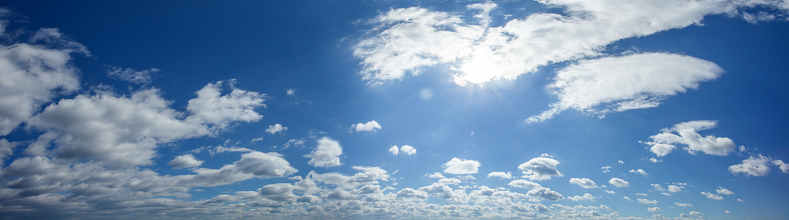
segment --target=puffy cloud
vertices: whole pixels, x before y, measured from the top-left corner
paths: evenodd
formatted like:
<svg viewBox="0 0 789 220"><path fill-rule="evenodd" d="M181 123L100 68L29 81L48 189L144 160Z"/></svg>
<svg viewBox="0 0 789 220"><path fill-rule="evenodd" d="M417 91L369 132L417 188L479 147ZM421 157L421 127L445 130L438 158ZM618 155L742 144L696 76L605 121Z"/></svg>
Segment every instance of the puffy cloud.
<svg viewBox="0 0 789 220"><path fill-rule="evenodd" d="M609 190L604 190L606 193L611 194L615 194L615 191Z"/></svg>
<svg viewBox="0 0 789 220"><path fill-rule="evenodd" d="M719 187L716 191L717 194L728 195L732 195L735 194L731 191L725 188Z"/></svg>
<svg viewBox="0 0 789 220"><path fill-rule="evenodd" d="M30 119L29 123L32 127L46 132L25 152L34 155L42 155L46 153L47 145L53 141L58 146L53 151L58 157L68 159L85 159L100 160L114 167L151 164L151 160L155 155L155 149L158 144L181 139L213 134L235 121L256 121L260 116L253 110L263 102L262 95L237 89L229 94L220 96L218 89L222 81L213 84L209 84L199 91L197 97L189 101L187 108L191 114L182 120L178 117L183 114L168 107L168 102L161 97L157 89L149 89L134 92L130 97L119 97L105 91L91 96L79 95L71 99L63 99L45 108L43 112ZM211 107L202 108L203 104ZM205 92L209 90L216 92Z"/></svg>
<svg viewBox="0 0 789 220"><path fill-rule="evenodd" d="M331 139L327 137L323 137L317 140L317 145L315 149L305 156L311 158L308 162L309 165L317 167L329 167L340 166L341 164L339 157L342 153L342 148L338 141Z"/></svg>
<svg viewBox="0 0 789 220"><path fill-rule="evenodd" d="M639 203L644 204L649 204L653 205L658 203L658 201L656 200L650 200L642 198L638 198L636 199Z"/></svg>
<svg viewBox="0 0 789 220"><path fill-rule="evenodd" d="M416 149L413 147L409 145L403 145L400 149L403 153L407 155L411 155L416 154Z"/></svg>
<svg viewBox="0 0 789 220"><path fill-rule="evenodd" d="M717 200L722 200L723 198L722 196L715 194L707 192L701 192L700 194L705 196L710 199Z"/></svg>
<svg viewBox="0 0 789 220"><path fill-rule="evenodd" d="M473 160L460 159L456 158L453 158L442 166L446 168L442 172L452 174L473 174L478 173L478 169L481 164L477 161Z"/></svg>
<svg viewBox="0 0 789 220"><path fill-rule="evenodd" d="M682 191L683 186L669 185L667 190L672 193L676 193Z"/></svg>
<svg viewBox="0 0 789 220"><path fill-rule="evenodd" d="M129 68L111 67L107 74L109 77L130 82L137 84L146 84L151 82L151 74L161 71L156 68L152 68L148 70L143 70L139 71Z"/></svg>
<svg viewBox="0 0 789 220"><path fill-rule="evenodd" d="M191 154L184 154L186 155L182 155L178 156L167 164L170 166L176 169L180 169L192 167L196 167L200 166L203 162L203 161L198 160Z"/></svg>
<svg viewBox="0 0 789 220"><path fill-rule="evenodd" d="M538 187L528 191L526 195L536 199L544 200L548 200L555 201L560 200L564 198L560 193L553 191L548 188L542 187Z"/></svg>
<svg viewBox="0 0 789 220"><path fill-rule="evenodd" d="M538 157L530 160L529 161L518 166L518 169L523 170L524 178L527 178L531 180L548 180L554 177L562 177L563 175L558 171L556 167L559 163L558 161L550 158Z"/></svg>
<svg viewBox="0 0 789 220"><path fill-rule="evenodd" d="M48 102L58 94L67 94L77 91L80 87L76 69L70 65L71 59L71 53L80 51L72 48L57 48L51 49L43 45L19 43L10 45L0 45L0 78L4 82L14 82L12 83L0 83L0 136L8 135L19 125L27 120L37 112L42 105ZM56 29L48 29L60 36Z"/></svg>
<svg viewBox="0 0 789 220"><path fill-rule="evenodd" d="M609 180L609 183L617 187L630 187L629 182L619 178L613 178Z"/></svg>
<svg viewBox="0 0 789 220"><path fill-rule="evenodd" d="M743 160L741 164L732 165L728 168L731 173L734 174L742 173L748 176L766 176L769 172L768 163L771 159L760 154L755 157L751 156L747 159Z"/></svg>
<svg viewBox="0 0 789 220"><path fill-rule="evenodd" d="M355 129L356 132L374 131L382 129L381 125L375 121L374 120L366 123L358 123L351 126L352 129Z"/></svg>
<svg viewBox="0 0 789 220"><path fill-rule="evenodd" d="M642 169L638 169L636 170L632 169L628 172L633 173L635 173L643 175L646 175L644 176L648 175L647 172Z"/></svg>
<svg viewBox="0 0 789 220"><path fill-rule="evenodd" d="M588 193L586 193L582 196L578 196L578 195L570 197L568 197L566 198L575 201L579 201L583 200L594 201L595 199L595 197Z"/></svg>
<svg viewBox="0 0 789 220"><path fill-rule="evenodd" d="M609 166L604 166L600 168L604 174L605 173L611 172L611 170L609 170L613 167Z"/></svg>
<svg viewBox="0 0 789 220"><path fill-rule="evenodd" d="M542 185L526 180L512 180L508 185L512 187L522 188L525 189L529 189L540 188L541 186Z"/></svg>
<svg viewBox="0 0 789 220"><path fill-rule="evenodd" d="M712 135L705 136L701 136L698 131L710 129L716 127L717 121L702 120L677 123L672 129L663 129L662 133L650 137L652 141L643 143L651 145L650 150L658 156L661 157L666 155L676 148L675 144L682 144L688 146L683 148L690 154L694 154L699 151L712 155L724 156L729 154L735 150L736 146L731 139L723 137L716 137Z"/></svg>
<svg viewBox="0 0 789 220"><path fill-rule="evenodd" d="M284 132L288 130L288 127L285 127L278 123L277 124L271 125L264 131L270 134L273 134L280 133Z"/></svg>
<svg viewBox="0 0 789 220"><path fill-rule="evenodd" d="M329 173L321 174L311 171L307 176L318 182L335 185L344 188L351 189L361 185L379 184L378 180L384 181L388 181L390 178L387 171L378 167L358 166L352 166L353 169L360 171L352 176L348 176L338 173Z"/></svg>
<svg viewBox="0 0 789 220"><path fill-rule="evenodd" d="M425 176L429 178L434 178L441 179L445 178L442 173L437 172L430 174L426 174Z"/></svg>
<svg viewBox="0 0 789 220"><path fill-rule="evenodd" d="M572 184L575 184L580 186L586 189L594 188L598 188L598 186L591 180L587 178L572 178L568 181Z"/></svg>
<svg viewBox="0 0 789 220"><path fill-rule="evenodd" d="M675 202L675 205L681 207L693 207L693 205L688 203L683 203Z"/></svg>
<svg viewBox="0 0 789 220"><path fill-rule="evenodd" d="M663 162L661 161L663 160L659 160L653 157L652 157L648 159L650 160L649 161L653 163ZM667 151L661 151L663 156L664 155L665 155L671 151L669 150ZM674 148L670 149L673 150L673 149ZM658 151L660 151L659 149Z"/></svg>
<svg viewBox="0 0 789 220"><path fill-rule="evenodd" d="M289 162L282 157L282 155L274 152L266 153L256 151L252 151L241 155L241 159L231 164L225 165L218 169L202 168L194 169L195 175L190 176L191 178L181 181L187 185L210 186L216 186L229 184L253 178L264 178L283 177L297 172L298 170L290 166Z"/></svg>
<svg viewBox="0 0 789 220"><path fill-rule="evenodd" d="M688 213L691 215L704 215L701 213L696 211L692 211Z"/></svg>
<svg viewBox="0 0 789 220"><path fill-rule="evenodd" d="M422 199L426 199L428 198L428 194L426 192L422 191L415 190L411 188L406 188L402 189L396 193L396 196L400 198L405 198Z"/></svg>
<svg viewBox="0 0 789 220"><path fill-rule="evenodd" d="M651 208L647 208L649 212L658 212L662 210L658 207L649 207Z"/></svg>
<svg viewBox="0 0 789 220"><path fill-rule="evenodd" d="M394 155L398 155L399 151L399 148L396 146L392 146L388 151Z"/></svg>
<svg viewBox="0 0 789 220"><path fill-rule="evenodd" d="M692 57L672 54L656 53L643 53L581 61L563 69L559 70L554 82L548 86L554 90L559 99L558 103L551 104L552 108L538 115L528 118L527 122L531 123L547 120L567 109L574 109L604 115L609 112L617 112L635 109L651 108L659 105L661 100L666 97L682 93L689 89L696 89L699 83L717 78L723 70L713 63Z"/></svg>
<svg viewBox="0 0 789 220"><path fill-rule="evenodd" d="M497 177L503 179L511 179L513 178L510 172L492 172L487 175L488 178L495 177Z"/></svg>

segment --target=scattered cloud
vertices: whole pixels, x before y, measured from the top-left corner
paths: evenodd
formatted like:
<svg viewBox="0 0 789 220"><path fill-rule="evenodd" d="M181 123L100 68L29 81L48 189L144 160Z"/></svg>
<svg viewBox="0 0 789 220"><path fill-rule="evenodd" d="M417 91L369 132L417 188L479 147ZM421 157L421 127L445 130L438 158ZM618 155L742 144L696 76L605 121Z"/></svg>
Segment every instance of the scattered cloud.
<svg viewBox="0 0 789 220"><path fill-rule="evenodd" d="M311 158L308 162L309 165L316 167L331 167L343 165L340 161L339 157L342 153L342 148L338 141L332 139L328 137L323 137L318 139L316 148L311 152L304 156Z"/></svg>
<svg viewBox="0 0 789 220"><path fill-rule="evenodd" d="M488 178L495 177L503 179L512 179L513 177L510 172L492 172L487 175Z"/></svg>
<svg viewBox="0 0 789 220"><path fill-rule="evenodd" d="M576 196L568 197L566 198L574 201L577 201L586 200L594 202L595 198L595 197L588 193L586 193L582 196Z"/></svg>
<svg viewBox="0 0 789 220"><path fill-rule="evenodd" d="M508 185L512 187L514 187L526 189L532 189L541 187L541 185L527 180L518 179L520 180L515 180L511 181Z"/></svg>
<svg viewBox="0 0 789 220"><path fill-rule="evenodd" d="M702 120L698 121L691 121L679 123L670 129L663 129L661 133L650 137L652 141L643 143L651 145L650 150L658 156L661 157L666 155L675 149L677 144L688 145L684 149L689 153L695 155L696 152L700 151L706 154L721 156L725 156L734 151L737 147L731 139L723 137L716 137L712 135L702 136L697 132L700 131L714 128L718 125L716 121Z"/></svg>
<svg viewBox="0 0 789 220"><path fill-rule="evenodd" d="M563 177L563 175L558 171L556 167L559 163L558 161L550 158L541 157L537 157L530 160L529 161L518 166L518 169L521 170L524 175L523 177L532 180L548 180L554 177Z"/></svg>
<svg viewBox="0 0 789 220"><path fill-rule="evenodd" d="M715 194L707 192L701 192L700 194L705 196L710 199L717 200L722 200L723 198L722 196Z"/></svg>
<svg viewBox="0 0 789 220"><path fill-rule="evenodd" d="M156 68L152 68L148 70L142 70L138 71L130 68L111 67L107 74L111 78L113 78L137 84L146 84L151 82L151 75L160 71L160 70Z"/></svg>
<svg viewBox="0 0 789 220"><path fill-rule="evenodd" d="M648 175L647 172L642 169L638 169L636 170L632 169L628 172L633 173L635 173L640 174L646 176Z"/></svg>
<svg viewBox="0 0 789 220"><path fill-rule="evenodd" d="M396 146L392 146L388 151L394 155L395 155L395 156L399 154L399 148Z"/></svg>
<svg viewBox="0 0 789 220"><path fill-rule="evenodd" d="M651 208L647 208L649 212L659 212L662 210L658 207L649 207Z"/></svg>
<svg viewBox="0 0 789 220"><path fill-rule="evenodd" d="M675 202L675 205L681 207L693 207L693 205L688 203L683 203Z"/></svg>
<svg viewBox="0 0 789 220"><path fill-rule="evenodd" d="M717 194L728 195L732 195L735 193L725 188L720 187L716 190Z"/></svg>
<svg viewBox="0 0 789 220"><path fill-rule="evenodd" d="M442 166L446 168L442 172L452 174L474 174L478 173L478 169L481 165L478 161L454 158L453 158Z"/></svg>
<svg viewBox="0 0 789 220"><path fill-rule="evenodd" d="M758 176L756 177L766 176L769 172L768 162L771 160L769 158L760 154L755 157L751 156L747 159L743 160L741 164L732 165L728 168L731 173L734 174L742 173L748 176Z"/></svg>
<svg viewBox="0 0 789 220"><path fill-rule="evenodd" d="M572 184L575 184L580 186L586 189L597 188L599 187L591 180L587 178L572 178L568 181Z"/></svg>
<svg viewBox="0 0 789 220"><path fill-rule="evenodd" d="M416 154L416 149L413 147L409 145L403 145L400 149L403 153L407 155L411 155Z"/></svg>
<svg viewBox="0 0 789 220"><path fill-rule="evenodd" d="M658 203L658 201L656 200L650 200L642 198L638 198L636 199L639 203L644 204L649 204L653 205Z"/></svg>
<svg viewBox="0 0 789 220"><path fill-rule="evenodd" d="M789 173L789 164L785 163L781 160L774 160L773 163L774 165L778 166L780 170L784 173Z"/></svg>
<svg viewBox="0 0 789 220"><path fill-rule="evenodd" d="M192 154L184 154L186 155L182 155L178 156L170 162L167 164L172 167L176 169L180 169L200 166L204 161L197 160Z"/></svg>
<svg viewBox="0 0 789 220"><path fill-rule="evenodd" d="M603 173L607 173L612 171L610 169L613 167L609 166L605 166L600 168L601 169Z"/></svg>
<svg viewBox="0 0 789 220"><path fill-rule="evenodd" d="M367 132L376 131L382 129L381 125L375 121L374 120L366 123L358 123L351 126L351 129L353 129L357 132Z"/></svg>
<svg viewBox="0 0 789 220"><path fill-rule="evenodd" d="M285 127L278 123L277 124L271 125L264 131L270 134L282 133L288 130L288 127Z"/></svg>
<svg viewBox="0 0 789 220"><path fill-rule="evenodd" d="M609 183L617 187L630 187L630 186L629 182L619 178L613 178L609 180Z"/></svg>
<svg viewBox="0 0 789 220"><path fill-rule="evenodd" d="M538 187L536 188L531 189L533 190L528 191L526 195L536 199L543 200L548 200L555 201L560 200L564 198L560 193L553 191L548 188L542 187Z"/></svg>
<svg viewBox="0 0 789 220"><path fill-rule="evenodd" d="M658 163L663 161L661 160L659 160L653 157L652 157L648 159L650 160L649 161L653 163ZM664 154L663 155L667 154L669 152L662 151Z"/></svg>

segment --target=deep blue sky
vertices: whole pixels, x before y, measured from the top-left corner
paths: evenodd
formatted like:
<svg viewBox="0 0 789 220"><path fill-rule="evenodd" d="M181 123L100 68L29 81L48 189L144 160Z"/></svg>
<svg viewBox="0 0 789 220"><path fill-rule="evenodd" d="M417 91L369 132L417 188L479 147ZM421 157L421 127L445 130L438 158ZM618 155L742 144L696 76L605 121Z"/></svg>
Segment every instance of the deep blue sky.
<svg viewBox="0 0 789 220"><path fill-rule="evenodd" d="M782 1L571 1L550 0L493 2L395 1L195 1L187 2L133 1L14 1L0 4L0 80L0 218L355 218L362 219L411 218L581 218L635 218L782 219L789 217L788 174L789 91L786 64L789 60L789 4Z"/></svg>

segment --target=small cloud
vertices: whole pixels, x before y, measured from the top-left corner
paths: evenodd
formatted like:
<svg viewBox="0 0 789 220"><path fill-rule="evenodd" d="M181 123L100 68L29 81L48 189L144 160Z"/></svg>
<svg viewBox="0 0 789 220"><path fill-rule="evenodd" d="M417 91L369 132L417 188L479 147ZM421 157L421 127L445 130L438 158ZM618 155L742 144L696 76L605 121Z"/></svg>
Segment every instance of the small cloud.
<svg viewBox="0 0 789 220"><path fill-rule="evenodd" d="M619 178L613 178L609 180L609 183L617 187L630 187L629 182Z"/></svg>
<svg viewBox="0 0 789 220"><path fill-rule="evenodd" d="M572 178L568 181L572 184L575 184L582 187L586 189L597 188L599 187L591 180L587 178Z"/></svg>
<svg viewBox="0 0 789 220"><path fill-rule="evenodd" d="M648 175L647 172L642 169L640 169L634 170L632 169L628 172L633 173L635 173L640 174L645 176Z"/></svg>
<svg viewBox="0 0 789 220"><path fill-rule="evenodd" d="M146 84L151 82L151 74L161 71L156 68L152 68L148 70L137 71L130 68L125 68L111 67L107 75L111 78L122 80L137 84Z"/></svg>
<svg viewBox="0 0 789 220"><path fill-rule="evenodd" d="M723 197L719 195L707 192L701 192L700 194L705 196L710 199L717 200L723 200Z"/></svg>
<svg viewBox="0 0 789 220"><path fill-rule="evenodd" d="M653 157L652 157L648 159L650 160L649 161L653 163L658 163L663 161L661 160L659 160Z"/></svg>
<svg viewBox="0 0 789 220"><path fill-rule="evenodd" d="M271 125L264 131L270 134L280 133L284 132L288 130L288 127L285 127L278 123L277 124Z"/></svg>
<svg viewBox="0 0 789 220"><path fill-rule="evenodd" d="M639 203L644 204L649 204L653 205L658 203L658 201L656 200L650 200L642 198L637 198L639 199L636 199Z"/></svg>
<svg viewBox="0 0 789 220"><path fill-rule="evenodd" d="M609 166L605 166L600 168L601 169L603 173L607 173L612 171L610 169L613 167Z"/></svg>
<svg viewBox="0 0 789 220"><path fill-rule="evenodd" d="M735 194L731 191L725 188L720 187L716 190L717 194L727 195L731 195Z"/></svg>
<svg viewBox="0 0 789 220"><path fill-rule="evenodd" d="M409 145L403 145L400 149L403 153L407 155L412 155L417 153L415 152L417 152L415 148Z"/></svg>
<svg viewBox="0 0 789 220"><path fill-rule="evenodd" d="M366 123L358 123L351 126L351 128L355 130L357 132L365 132L374 131L382 129L381 125L375 121L374 120Z"/></svg>
<svg viewBox="0 0 789 220"><path fill-rule="evenodd" d="M460 159L456 158L453 158L442 166L446 168L444 169L444 173L455 174L473 174L478 173L478 169L481 164L477 161L473 160Z"/></svg>
<svg viewBox="0 0 789 220"><path fill-rule="evenodd" d="M495 177L497 177L503 179L511 179L513 178L510 172L492 172L487 175L488 178Z"/></svg>
<svg viewBox="0 0 789 220"><path fill-rule="evenodd" d="M200 166L203 162L203 161L198 160L191 154L184 154L186 155L182 155L178 156L170 162L167 164L171 167L175 169L180 169Z"/></svg>
<svg viewBox="0 0 789 220"><path fill-rule="evenodd" d="M662 210L658 207L649 207L651 208L647 208L649 212L658 212Z"/></svg>
<svg viewBox="0 0 789 220"><path fill-rule="evenodd" d="M294 96L296 91L294 89L290 88L285 90L286 91L286 95L290 96Z"/></svg>
<svg viewBox="0 0 789 220"><path fill-rule="evenodd" d="M318 139L316 148L304 157L312 158L308 162L309 165L316 167L331 167L343 165L340 161L339 157L342 153L342 148L338 141L332 139L327 137L323 137Z"/></svg>
<svg viewBox="0 0 789 220"><path fill-rule="evenodd" d="M394 155L396 156L396 154L397 156L399 152L399 148L396 146L392 146L388 151Z"/></svg>
<svg viewBox="0 0 789 220"><path fill-rule="evenodd" d="M529 161L518 166L518 169L523 170L522 173L524 174L523 178L527 178L531 180L548 180L554 177L561 177L563 176L556 167L559 163L557 160L549 158L543 157L538 157L530 160Z"/></svg>

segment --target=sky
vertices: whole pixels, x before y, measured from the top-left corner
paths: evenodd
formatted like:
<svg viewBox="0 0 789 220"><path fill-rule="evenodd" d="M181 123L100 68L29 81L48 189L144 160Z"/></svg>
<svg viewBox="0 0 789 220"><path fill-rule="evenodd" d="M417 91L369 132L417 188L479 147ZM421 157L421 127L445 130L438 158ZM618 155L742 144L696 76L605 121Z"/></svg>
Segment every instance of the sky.
<svg viewBox="0 0 789 220"><path fill-rule="evenodd" d="M662 0L412 1L78 1L2 1L0 13L0 219L197 219L789 219L789 116L789 74L789 0Z"/></svg>

